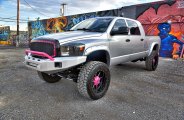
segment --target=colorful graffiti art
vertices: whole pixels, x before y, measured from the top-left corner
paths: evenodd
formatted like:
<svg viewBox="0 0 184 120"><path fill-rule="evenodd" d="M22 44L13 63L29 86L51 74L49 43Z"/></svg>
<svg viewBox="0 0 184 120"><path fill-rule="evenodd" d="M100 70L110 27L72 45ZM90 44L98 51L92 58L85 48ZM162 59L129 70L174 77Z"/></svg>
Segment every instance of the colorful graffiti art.
<svg viewBox="0 0 184 120"><path fill-rule="evenodd" d="M39 36L41 36L49 33L45 30L44 22L39 20L36 21L34 21L31 23L32 35L32 36L30 37L35 38Z"/></svg>
<svg viewBox="0 0 184 120"><path fill-rule="evenodd" d="M171 5L167 4L163 4L158 7L158 9L151 7L148 9L142 14L137 18L143 25L147 35L159 35L161 39L161 43L160 56L165 57L172 57L177 54L180 55L181 50L184 43L184 8L180 7L182 6L179 7L179 3L182 1L176 1Z"/></svg>
<svg viewBox="0 0 184 120"><path fill-rule="evenodd" d="M177 37L176 37L170 33L171 31L171 25L168 23L162 23L158 25L158 28L160 32L159 31L159 35L161 39L161 45L160 52L160 56L165 57L173 57L171 56L177 54L179 55L181 54L182 48L182 47L184 43L177 39ZM176 43L181 46L179 48L179 49L173 53L174 48L173 44Z"/></svg>
<svg viewBox="0 0 184 120"><path fill-rule="evenodd" d="M74 26L75 25L82 21L86 19L93 18L97 16L96 13L90 13L88 14L76 15L72 16L72 21Z"/></svg>
<svg viewBox="0 0 184 120"><path fill-rule="evenodd" d="M0 41L5 41L9 40L10 36L10 27L8 26L4 26L6 27L0 27Z"/></svg>
<svg viewBox="0 0 184 120"><path fill-rule="evenodd" d="M65 27L67 26L68 20L67 22L67 17L61 17L57 18L52 18L47 20L46 29L49 33L52 33L63 32Z"/></svg>
<svg viewBox="0 0 184 120"><path fill-rule="evenodd" d="M33 21L29 22L29 32L31 39L47 34L53 33L62 32L66 31L72 28L73 26L86 19L92 18L100 16L114 16L115 14L118 15L115 12L115 10L108 10L106 11L102 11L89 13L74 15L70 16L66 16L55 18L53 18L42 20Z"/></svg>

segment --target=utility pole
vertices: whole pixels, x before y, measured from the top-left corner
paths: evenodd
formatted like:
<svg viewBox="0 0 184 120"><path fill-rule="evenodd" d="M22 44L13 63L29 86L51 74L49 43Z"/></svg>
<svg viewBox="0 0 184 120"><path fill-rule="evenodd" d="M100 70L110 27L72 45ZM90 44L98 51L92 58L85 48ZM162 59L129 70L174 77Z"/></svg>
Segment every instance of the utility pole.
<svg viewBox="0 0 184 120"><path fill-rule="evenodd" d="M20 5L20 0L17 0L17 31L16 44L17 48L19 45L19 25L20 11L20 7L19 9Z"/></svg>
<svg viewBox="0 0 184 120"><path fill-rule="evenodd" d="M66 5L68 5L66 3L62 3L61 5L60 14L62 16L64 16L64 12L66 12L64 10Z"/></svg>

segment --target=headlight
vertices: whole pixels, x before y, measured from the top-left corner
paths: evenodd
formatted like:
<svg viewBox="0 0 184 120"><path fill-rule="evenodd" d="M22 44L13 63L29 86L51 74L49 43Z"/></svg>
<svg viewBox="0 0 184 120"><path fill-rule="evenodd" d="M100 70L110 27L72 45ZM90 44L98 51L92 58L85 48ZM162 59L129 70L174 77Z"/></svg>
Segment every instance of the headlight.
<svg viewBox="0 0 184 120"><path fill-rule="evenodd" d="M65 44L61 46L61 56L82 56L85 48L85 45L80 43L70 44L72 43L68 44Z"/></svg>

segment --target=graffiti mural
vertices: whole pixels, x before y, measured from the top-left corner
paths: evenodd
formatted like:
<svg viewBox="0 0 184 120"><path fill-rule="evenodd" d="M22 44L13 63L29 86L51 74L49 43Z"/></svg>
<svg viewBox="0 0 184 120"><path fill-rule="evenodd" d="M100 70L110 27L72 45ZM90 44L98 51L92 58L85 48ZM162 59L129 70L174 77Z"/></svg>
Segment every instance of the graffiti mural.
<svg viewBox="0 0 184 120"><path fill-rule="evenodd" d="M147 35L159 35L161 39L161 43L160 56L165 57L173 57L173 55L180 55L182 48L183 43L184 45L184 7L183 9L179 3L181 3L181 1L176 1L174 2L157 4L155 4L150 7L141 14L137 19L138 20L143 24Z"/></svg>
<svg viewBox="0 0 184 120"><path fill-rule="evenodd" d="M67 26L68 20L67 22L67 17L60 17L58 18L52 18L47 20L46 26L46 30L50 33L52 33L63 32L65 27Z"/></svg>
<svg viewBox="0 0 184 120"><path fill-rule="evenodd" d="M75 25L81 21L86 19L96 17L96 13L91 13L89 14L85 14L69 16L65 17L67 16L62 17L46 19L47 20L41 20L37 19L39 20L29 22L28 27L29 25L29 32L31 39L47 34L61 32L67 31L68 30Z"/></svg>
<svg viewBox="0 0 184 120"><path fill-rule="evenodd" d="M39 20L29 22L28 25L30 37L30 39L37 38L35 37L41 36L47 34L53 33L62 32L66 31L72 28L73 26L86 19L102 16L117 16L118 14L118 10L107 10L105 11L101 11L89 13L75 15L69 16L59 17L57 18L53 18L42 20L37 19Z"/></svg>
<svg viewBox="0 0 184 120"><path fill-rule="evenodd" d="M94 13L90 13L75 15L70 16L66 17L68 18L68 24L66 28L66 30L68 30L73 27L73 26L86 19L93 18L98 16L96 12L92 12Z"/></svg>
<svg viewBox="0 0 184 120"><path fill-rule="evenodd" d="M41 36L47 34L48 34L48 33L45 28L46 28L45 25L45 21L43 20L44 21L40 21L39 19L35 21L34 21L30 24L28 25L31 25L32 34L31 37L33 38L37 38L35 37Z"/></svg>
<svg viewBox="0 0 184 120"><path fill-rule="evenodd" d="M3 26L5 27L0 27L0 41L5 41L9 40L10 36L10 26Z"/></svg>
<svg viewBox="0 0 184 120"><path fill-rule="evenodd" d="M95 13L92 13L88 14L76 15L72 16L72 20L74 26L75 25L80 22L86 19L97 17L97 14Z"/></svg>
<svg viewBox="0 0 184 120"><path fill-rule="evenodd" d="M160 56L165 57L172 57L172 55L176 54L180 55L182 50L182 47L184 43L177 39L176 35L175 37L171 32L170 34L171 30L171 24L167 23L162 23L158 25L159 35L161 39L161 45L160 52ZM179 46L180 47L176 49L179 49L174 51L174 45L176 42Z"/></svg>
<svg viewBox="0 0 184 120"><path fill-rule="evenodd" d="M156 2L137 5L123 7L121 8L110 10L87 13L61 17L42 20L32 21L28 23L29 29L30 39L43 35L53 33L61 32L69 30L72 27L83 20L90 18L105 16L122 16L134 19L136 19L142 23L144 27L147 36L148 35L159 35L162 41L161 49L160 54L163 57L171 57L174 55L179 55L181 51L181 46L183 45L184 41L184 0L173 0L169 1L162 1Z"/></svg>

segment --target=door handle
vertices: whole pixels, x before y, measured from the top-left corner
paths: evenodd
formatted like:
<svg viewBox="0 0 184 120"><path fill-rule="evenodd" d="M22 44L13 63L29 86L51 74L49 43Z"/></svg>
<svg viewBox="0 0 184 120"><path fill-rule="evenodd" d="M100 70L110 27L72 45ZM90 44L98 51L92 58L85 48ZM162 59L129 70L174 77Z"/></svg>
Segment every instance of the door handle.
<svg viewBox="0 0 184 120"><path fill-rule="evenodd" d="M144 41L144 39L141 39L141 41Z"/></svg>
<svg viewBox="0 0 184 120"><path fill-rule="evenodd" d="M130 39L126 39L126 42L130 42Z"/></svg>

